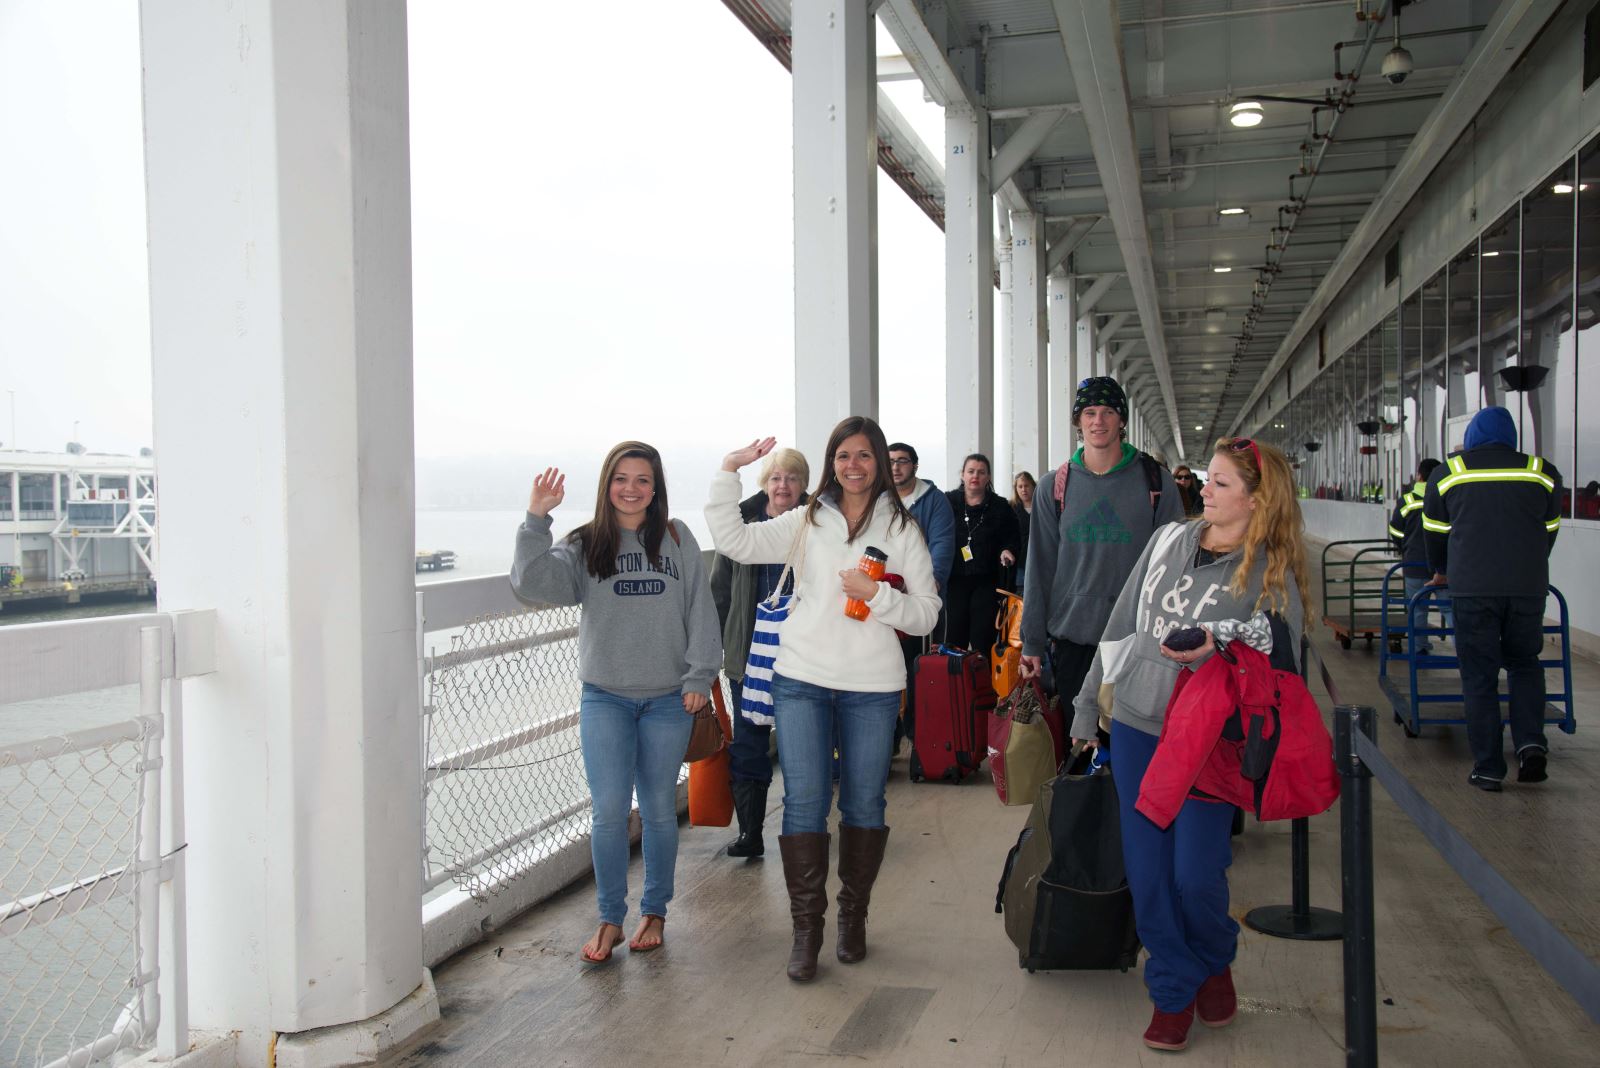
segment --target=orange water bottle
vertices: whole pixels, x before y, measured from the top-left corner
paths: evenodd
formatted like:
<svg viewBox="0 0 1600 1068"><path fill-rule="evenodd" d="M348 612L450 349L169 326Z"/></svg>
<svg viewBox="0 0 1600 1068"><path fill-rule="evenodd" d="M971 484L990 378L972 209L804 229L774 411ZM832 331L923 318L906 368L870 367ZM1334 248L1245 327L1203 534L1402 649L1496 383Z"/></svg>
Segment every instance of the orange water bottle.
<svg viewBox="0 0 1600 1068"><path fill-rule="evenodd" d="M867 546L858 564L858 569L874 581L880 581L886 572L887 554L875 547ZM866 620L870 614L870 609L863 599L848 598L844 610L847 617L860 621Z"/></svg>

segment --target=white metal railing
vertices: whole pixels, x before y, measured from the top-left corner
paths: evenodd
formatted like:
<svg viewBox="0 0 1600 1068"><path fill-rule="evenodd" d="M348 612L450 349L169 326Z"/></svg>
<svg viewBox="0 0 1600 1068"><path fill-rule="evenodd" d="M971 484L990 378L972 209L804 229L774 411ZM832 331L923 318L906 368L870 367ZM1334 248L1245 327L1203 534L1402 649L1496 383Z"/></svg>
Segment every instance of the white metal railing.
<svg viewBox="0 0 1600 1068"><path fill-rule="evenodd" d="M578 740L577 634L582 611L575 607L527 606L513 595L504 574L417 585L419 683L422 708L424 945L427 962L435 963L589 871L590 800Z"/></svg>
<svg viewBox="0 0 1600 1068"><path fill-rule="evenodd" d="M152 613L0 628L0 853L0 1063L60 1068L89 1065L153 1043L163 1058L188 1050L184 890L181 690L175 680L213 670L213 612ZM110 713L115 722L93 722L84 702L121 688L136 690L137 714ZM41 730L45 718L64 730Z"/></svg>

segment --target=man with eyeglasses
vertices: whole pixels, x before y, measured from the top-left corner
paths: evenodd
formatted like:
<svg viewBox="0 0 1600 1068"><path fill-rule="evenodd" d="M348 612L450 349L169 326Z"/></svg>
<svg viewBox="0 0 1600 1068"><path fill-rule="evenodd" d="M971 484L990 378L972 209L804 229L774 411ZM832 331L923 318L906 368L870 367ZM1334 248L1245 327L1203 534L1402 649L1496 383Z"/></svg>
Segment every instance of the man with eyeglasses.
<svg viewBox="0 0 1600 1068"><path fill-rule="evenodd" d="M1022 676L1039 674L1046 650L1050 653L1058 693L1064 705L1075 698L1089 672L1112 608L1155 529L1185 518L1172 476L1153 459L1125 442L1128 413L1127 395L1113 377L1085 378L1076 391L1071 418L1083 444L1072 457L1040 485L1032 515L1024 595Z"/></svg>
<svg viewBox="0 0 1600 1068"><path fill-rule="evenodd" d="M947 498L931 480L921 479L917 476L919 463L917 451L907 443L894 442L888 448L892 481L905 506L917 522L928 545L937 589L944 596L954 556L954 517ZM898 751L900 737L913 737L915 718L913 677L915 660L925 649L925 638L907 636L900 641L907 668L906 711L897 729L895 746ZM934 634L940 634L940 627L936 626Z"/></svg>

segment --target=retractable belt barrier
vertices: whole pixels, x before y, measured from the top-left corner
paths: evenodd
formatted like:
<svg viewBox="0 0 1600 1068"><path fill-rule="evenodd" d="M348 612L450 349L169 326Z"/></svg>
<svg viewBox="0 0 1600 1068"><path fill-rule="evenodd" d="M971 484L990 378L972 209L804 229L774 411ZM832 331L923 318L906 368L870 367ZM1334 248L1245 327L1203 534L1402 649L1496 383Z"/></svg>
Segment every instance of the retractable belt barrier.
<svg viewBox="0 0 1600 1068"><path fill-rule="evenodd" d="M1342 780L1340 808L1344 936L1344 976L1347 1065L1374 1066L1378 1063L1376 1004L1371 784L1374 777L1458 875L1473 890L1535 960L1596 1023L1600 1025L1600 967L1520 894L1381 753L1375 741L1376 711L1370 706L1337 705L1335 709L1335 749Z"/></svg>

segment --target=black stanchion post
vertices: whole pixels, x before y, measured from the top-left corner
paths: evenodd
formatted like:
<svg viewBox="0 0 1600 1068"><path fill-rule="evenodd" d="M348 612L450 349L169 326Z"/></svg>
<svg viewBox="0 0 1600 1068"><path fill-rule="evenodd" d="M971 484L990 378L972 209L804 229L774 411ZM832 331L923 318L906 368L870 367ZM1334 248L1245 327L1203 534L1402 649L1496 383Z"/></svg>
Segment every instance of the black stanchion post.
<svg viewBox="0 0 1600 1068"><path fill-rule="evenodd" d="M1342 781L1340 810L1344 947L1345 1032L1347 1065L1372 1068L1378 1064L1376 1005L1371 773L1355 755L1355 731L1374 739L1376 714L1372 707L1341 705L1335 708L1335 750Z"/></svg>
<svg viewBox="0 0 1600 1068"><path fill-rule="evenodd" d="M1260 906L1247 912L1244 918L1246 924L1256 931L1273 936L1298 940L1336 940L1342 937L1344 929L1342 915L1337 911L1311 906L1309 900L1309 820L1301 818L1291 821L1291 905Z"/></svg>
<svg viewBox="0 0 1600 1068"><path fill-rule="evenodd" d="M1309 821L1303 817L1291 822L1291 905L1260 906L1245 913L1244 922L1252 929L1271 936L1300 940L1335 940L1343 937L1343 919L1338 911L1310 906L1309 879ZM1302 638L1300 653L1301 674L1303 678L1310 679L1310 647L1308 639Z"/></svg>

